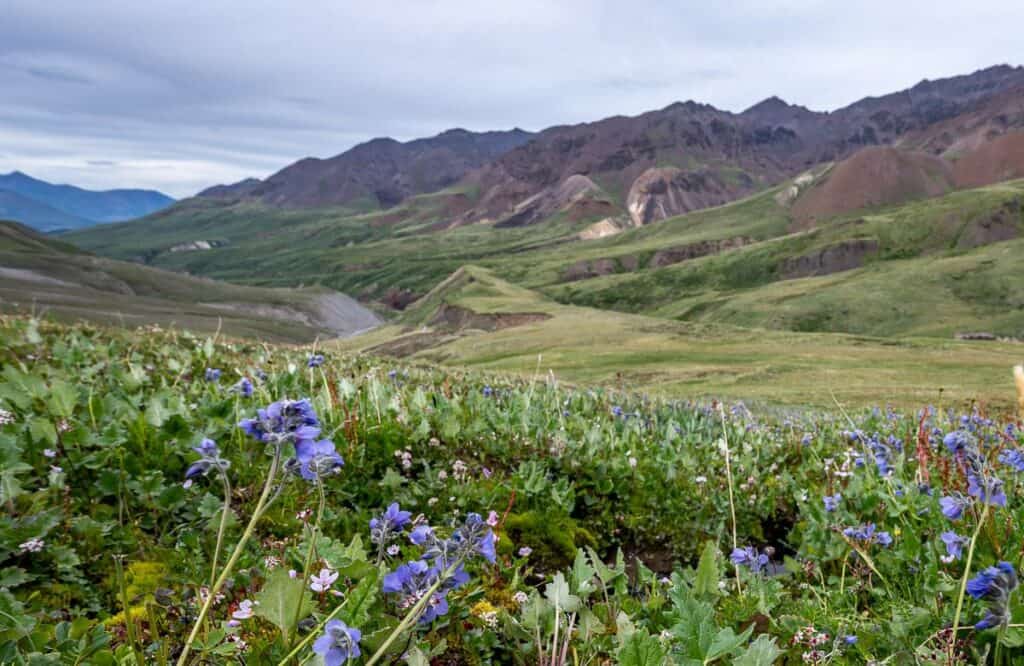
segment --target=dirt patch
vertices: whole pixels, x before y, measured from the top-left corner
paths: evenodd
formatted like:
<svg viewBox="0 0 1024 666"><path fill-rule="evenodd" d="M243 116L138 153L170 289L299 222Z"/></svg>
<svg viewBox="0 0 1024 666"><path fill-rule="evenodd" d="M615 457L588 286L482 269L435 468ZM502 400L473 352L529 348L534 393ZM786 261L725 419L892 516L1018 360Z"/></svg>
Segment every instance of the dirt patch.
<svg viewBox="0 0 1024 666"><path fill-rule="evenodd" d="M1024 177L1024 131L1014 131L997 137L957 160L954 169L957 184L961 187L977 187L1016 178Z"/></svg>
<svg viewBox="0 0 1024 666"><path fill-rule="evenodd" d="M779 269L784 279L790 279L831 274L861 267L867 258L877 253L879 248L879 242L874 239L858 239L842 242L826 247L816 252L798 257L785 260Z"/></svg>
<svg viewBox="0 0 1024 666"><path fill-rule="evenodd" d="M450 330L463 330L470 329L486 331L490 332L547 320L552 316L544 313L477 313L462 307L445 303L439 309L429 323L432 326Z"/></svg>
<svg viewBox="0 0 1024 666"><path fill-rule="evenodd" d="M562 277L562 282L569 282L583 280L624 271L635 271L639 264L639 259L631 254L620 257L612 258L602 258L591 260L581 260L568 267Z"/></svg>
<svg viewBox="0 0 1024 666"><path fill-rule="evenodd" d="M656 268L683 262L689 260L715 254L745 246L754 241L746 235L727 239L705 241L667 248L656 252L648 263L648 268Z"/></svg>
<svg viewBox="0 0 1024 666"><path fill-rule="evenodd" d="M957 241L957 247L962 250L1014 239L1020 236L1021 228L1024 223L1024 212L1022 212L1022 202L1019 197L1008 201L991 214L971 221L965 227Z"/></svg>

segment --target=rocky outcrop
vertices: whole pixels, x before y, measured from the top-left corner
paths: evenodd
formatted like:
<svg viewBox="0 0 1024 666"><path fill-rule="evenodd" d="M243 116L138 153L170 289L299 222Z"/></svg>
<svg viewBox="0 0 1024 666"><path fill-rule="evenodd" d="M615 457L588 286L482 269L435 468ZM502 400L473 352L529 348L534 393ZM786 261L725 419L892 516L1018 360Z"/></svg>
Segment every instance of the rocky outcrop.
<svg viewBox="0 0 1024 666"><path fill-rule="evenodd" d="M867 259L878 253L879 245L877 239L856 239L830 245L815 252L784 260L779 271L784 279L790 279L826 275L862 267Z"/></svg>
<svg viewBox="0 0 1024 666"><path fill-rule="evenodd" d="M555 186L544 190L518 204L508 216L498 222L495 226L500 228L528 226L544 220L564 210L574 217L584 217L587 213L582 209L592 209L592 214L609 213L614 212L614 208L609 203L602 207L602 202L590 200L588 196L600 193L600 188L586 176L573 174Z"/></svg>
<svg viewBox="0 0 1024 666"><path fill-rule="evenodd" d="M444 303L440 307L434 317L430 320L429 325L445 330L464 330L469 329L487 331L493 331L548 320L552 316L544 313L478 313L466 308L455 305Z"/></svg>
<svg viewBox="0 0 1024 666"><path fill-rule="evenodd" d="M734 198L733 190L713 173L708 171L686 172L674 167L649 169L633 182L627 197L627 210L634 224L638 226L665 219L691 211L725 203ZM753 187L753 181L746 176L745 187Z"/></svg>
<svg viewBox="0 0 1024 666"><path fill-rule="evenodd" d="M173 253L208 250L224 245L224 241L197 240L175 245L169 248L168 252Z"/></svg>
<svg viewBox="0 0 1024 666"><path fill-rule="evenodd" d="M648 268L656 268L674 264L735 249L754 242L750 237L741 236L732 238L717 240L712 240L672 247L657 251L652 257L648 264Z"/></svg>
<svg viewBox="0 0 1024 666"><path fill-rule="evenodd" d="M957 249L967 249L1018 238L1024 228L1024 207L1020 198L1016 196L991 213L970 221L961 232L957 240Z"/></svg>

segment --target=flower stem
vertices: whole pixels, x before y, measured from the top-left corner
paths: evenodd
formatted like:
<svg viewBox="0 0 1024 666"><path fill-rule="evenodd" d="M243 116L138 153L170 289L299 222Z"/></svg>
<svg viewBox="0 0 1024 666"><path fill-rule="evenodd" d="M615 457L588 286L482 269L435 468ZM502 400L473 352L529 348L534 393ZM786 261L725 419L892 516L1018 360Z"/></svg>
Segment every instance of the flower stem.
<svg viewBox="0 0 1024 666"><path fill-rule="evenodd" d="M219 557L221 551L230 508L231 490L230 482L225 471L221 469L220 473L224 488L224 503L222 509L222 515L217 535L217 539L212 561L210 581L210 585L214 586Z"/></svg>
<svg viewBox="0 0 1024 666"><path fill-rule="evenodd" d="M297 627L299 621L302 608L302 600L306 593L306 585L311 573L311 567L316 546L317 538L325 504L325 496L322 481L318 476L316 485L319 493L319 502L316 520L310 532L310 543L305 559L302 579L303 583L302 592L299 603L297 604L295 616L292 623L292 627ZM293 639L297 637L297 632Z"/></svg>
<svg viewBox="0 0 1024 666"><path fill-rule="evenodd" d="M733 486L733 479L731 469L730 454L727 430L727 425L725 413L723 405L719 402L719 411L722 424L723 439L725 446L725 461L728 484L731 519L732 542L734 551L738 548L737 529L737 525L734 501ZM742 594L742 589L740 573L740 564L734 563L736 575L737 594Z"/></svg>
<svg viewBox="0 0 1024 666"><path fill-rule="evenodd" d="M454 572L458 565L452 565L447 569L416 603L364 666L371 666L381 659L388 648L400 635L419 619L420 614L435 593L441 586Z"/></svg>
<svg viewBox="0 0 1024 666"><path fill-rule="evenodd" d="M280 448L277 448L259 501L247 526L223 570L211 588L183 648L182 652L177 661L177 666L185 666L192 646L215 597L232 571L246 544L253 533L257 522L269 505L268 500L273 483L277 473L281 455Z"/></svg>
<svg viewBox="0 0 1024 666"><path fill-rule="evenodd" d="M957 602L952 630L952 639L950 645L950 658L952 662L953 652L955 649L955 638L958 631L962 608L967 582L970 575L974 552L977 540L980 532L987 518L988 514L989 505L985 502L980 517L971 539L966 559Z"/></svg>

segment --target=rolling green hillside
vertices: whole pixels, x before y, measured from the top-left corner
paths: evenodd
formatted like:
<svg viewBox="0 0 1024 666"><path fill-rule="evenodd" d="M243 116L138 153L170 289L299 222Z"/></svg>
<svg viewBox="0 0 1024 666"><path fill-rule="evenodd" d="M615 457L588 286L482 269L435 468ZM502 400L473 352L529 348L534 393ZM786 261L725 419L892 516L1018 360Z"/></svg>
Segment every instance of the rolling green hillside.
<svg viewBox="0 0 1024 666"><path fill-rule="evenodd" d="M407 311L403 319L364 335L330 344L338 349L531 377L552 373L555 378L574 383L605 385L672 396L735 398L764 403L834 408L831 395L846 404L889 403L903 405L981 401L998 408L1010 405L1010 366L1024 357L1024 347L1018 344L909 338L897 341L875 337L746 329L724 325L681 322L554 303L538 293L506 282L488 270L472 266L463 268Z"/></svg>
<svg viewBox="0 0 1024 666"><path fill-rule="evenodd" d="M319 337L337 337L377 325L378 317L342 294L323 289L274 289L239 286L165 271L137 264L93 256L65 243L39 234L17 223L0 222L0 307L6 311L32 311L72 320L80 319L131 326L154 324L205 331L222 330L225 334L288 342L309 342Z"/></svg>

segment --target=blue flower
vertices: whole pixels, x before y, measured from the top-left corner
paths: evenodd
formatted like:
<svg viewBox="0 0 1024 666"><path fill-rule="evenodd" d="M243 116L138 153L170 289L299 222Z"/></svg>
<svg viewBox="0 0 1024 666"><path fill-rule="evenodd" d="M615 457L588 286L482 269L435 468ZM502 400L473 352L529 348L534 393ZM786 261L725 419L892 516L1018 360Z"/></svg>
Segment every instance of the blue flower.
<svg viewBox="0 0 1024 666"><path fill-rule="evenodd" d="M942 557L943 561L948 563L961 558L963 546L969 543L969 539L962 537L951 531L941 533L940 538L946 547L947 555Z"/></svg>
<svg viewBox="0 0 1024 666"><path fill-rule="evenodd" d="M731 552L730 557L731 561L738 566L744 566L754 573L760 573L769 563L769 558L767 554L759 552L752 547L748 546L744 548L736 548Z"/></svg>
<svg viewBox="0 0 1024 666"><path fill-rule="evenodd" d="M961 518L965 509L969 504L969 500L958 493L954 495L942 497L939 501L942 514L947 518L951 520L957 520Z"/></svg>
<svg viewBox="0 0 1024 666"><path fill-rule="evenodd" d="M253 395L254 389L253 385L250 379L244 376L234 387L242 397L250 397Z"/></svg>
<svg viewBox="0 0 1024 666"><path fill-rule="evenodd" d="M850 646L855 645L858 641L858 637L853 634L844 636L843 641L846 645Z"/></svg>
<svg viewBox="0 0 1024 666"><path fill-rule="evenodd" d="M874 523L870 523L857 527L849 527L843 530L843 534L848 538L861 541L868 543L876 543L884 547L891 545L893 540L890 534L885 531L876 531L876 527Z"/></svg>
<svg viewBox="0 0 1024 666"><path fill-rule="evenodd" d="M999 456L999 461L1014 468L1018 472L1024 472L1024 453L1018 449L1006 449Z"/></svg>
<svg viewBox="0 0 1024 666"><path fill-rule="evenodd" d="M205 474L213 469L223 471L229 468L231 462L220 457L219 449L214 441L208 438L204 438L199 445L192 449L201 456L200 460L193 463L186 471L185 478L190 479L201 474Z"/></svg>
<svg viewBox="0 0 1024 666"><path fill-rule="evenodd" d="M841 494L837 493L831 496L826 495L823 499L825 511L828 512L833 512L837 510L842 498Z"/></svg>
<svg viewBox="0 0 1024 666"><path fill-rule="evenodd" d="M296 459L300 475L308 481L314 481L335 471L344 465L344 460L336 451L335 443L326 439L315 442L299 441L296 445Z"/></svg>
<svg viewBox="0 0 1024 666"><path fill-rule="evenodd" d="M208 382L218 382L222 373L220 369L210 368L206 368L205 373L205 380Z"/></svg>
<svg viewBox="0 0 1024 666"><path fill-rule="evenodd" d="M326 624L324 634L315 641L312 648L313 652L323 657L325 666L340 666L351 659L361 656L359 645L361 638L361 630L354 628L350 628L343 621L335 619L330 621Z"/></svg>
<svg viewBox="0 0 1024 666"><path fill-rule="evenodd" d="M967 432L963 430L957 430L947 434L943 439L943 443L951 453L955 454L964 450L970 446L973 442L972 436Z"/></svg>
<svg viewBox="0 0 1024 666"><path fill-rule="evenodd" d="M371 542L376 543L383 543L387 541L390 535L401 530L410 520L411 512L401 510L398 503L391 503L383 514L370 520L369 525L371 532Z"/></svg>
<svg viewBox="0 0 1024 666"><path fill-rule="evenodd" d="M324 356L320 354L313 354L308 357L307 362L307 368L313 368L320 367L324 361Z"/></svg>
<svg viewBox="0 0 1024 666"><path fill-rule="evenodd" d="M974 468L968 470L967 474L968 480L968 494L988 504L998 506L1005 507L1007 502L1007 498L1003 489L1003 482L996 478L988 475L983 471Z"/></svg>
<svg viewBox="0 0 1024 666"><path fill-rule="evenodd" d="M437 566L432 566L423 560L414 560L399 566L395 571L384 576L383 589L385 593L402 595L398 605L404 608L411 608L437 583L440 572ZM428 624L438 617L445 615L448 611L446 593L469 578L462 571L459 577L452 576L433 592L419 620L423 624Z"/></svg>
<svg viewBox="0 0 1024 666"><path fill-rule="evenodd" d="M493 390L491 386L488 385L483 387L483 393L484 397L489 397L493 394Z"/></svg>
<svg viewBox="0 0 1024 666"><path fill-rule="evenodd" d="M271 404L264 409L257 410L257 417L243 420L238 424L247 434L261 442L279 444L290 442L296 445L312 443L320 432L318 418L310 402L305 399L295 401L284 399Z"/></svg>
<svg viewBox="0 0 1024 666"><path fill-rule="evenodd" d="M417 546L423 546L428 540L433 538L434 534L432 528L428 525L422 524L415 527L409 534L410 541Z"/></svg>
<svg viewBox="0 0 1024 666"><path fill-rule="evenodd" d="M974 626L979 630L1005 625L1010 619L1009 600L1012 593L1018 586L1018 578L1014 567L1009 562L1001 561L996 566L990 567L978 573L978 575L967 582L966 590L973 598L986 601L987 607L987 612L984 618Z"/></svg>

